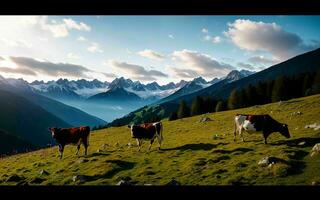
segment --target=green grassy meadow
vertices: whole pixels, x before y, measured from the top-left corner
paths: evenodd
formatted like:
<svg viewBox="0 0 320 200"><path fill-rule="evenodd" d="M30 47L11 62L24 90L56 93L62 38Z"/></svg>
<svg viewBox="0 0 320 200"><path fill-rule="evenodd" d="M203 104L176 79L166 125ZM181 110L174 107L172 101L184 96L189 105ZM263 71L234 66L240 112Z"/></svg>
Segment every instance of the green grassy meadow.
<svg viewBox="0 0 320 200"><path fill-rule="evenodd" d="M235 110L207 114L174 121L163 120L163 133L164 139L162 150L157 150L157 140L153 145L151 151L147 150L149 144L146 140L139 153L134 139L130 138L130 131L126 126L109 128L92 132L90 138L90 144L87 156L83 156L84 150L82 146L79 156L75 155L76 146L66 146L63 159L59 160L58 147L49 148L27 153L11 156L0 160L0 185L15 185L19 184L40 185L115 185L123 178L136 185L150 184L155 185L165 185L173 179L184 185L310 185L314 182L320 182L320 155L310 157L310 151L315 144L320 142L320 131L304 127L314 123L320 124L320 94L307 97L276 103ZM273 133L268 139L268 145L263 144L262 133L252 134L244 133L246 142L242 142L238 136L236 142L232 141L234 128L233 120L236 113L269 114L280 122L288 124L291 138L287 139L278 133ZM271 156L276 158L275 164L271 167L258 165L259 160L267 156ZM209 117L214 121L199 122L202 117ZM81 176L82 180L72 180L75 175ZM300 115L292 114L299 111L303 113ZM43 169L48 173L39 173ZM127 146L128 142L135 146Z"/></svg>

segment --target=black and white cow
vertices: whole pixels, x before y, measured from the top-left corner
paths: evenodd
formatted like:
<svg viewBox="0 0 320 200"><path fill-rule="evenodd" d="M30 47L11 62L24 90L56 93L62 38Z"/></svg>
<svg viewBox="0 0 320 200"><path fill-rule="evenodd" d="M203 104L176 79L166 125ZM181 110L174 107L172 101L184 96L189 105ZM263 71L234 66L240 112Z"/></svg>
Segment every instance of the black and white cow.
<svg viewBox="0 0 320 200"><path fill-rule="evenodd" d="M139 151L140 151L143 139L144 140L149 140L150 142L149 148L148 148L150 151L153 142L156 138L159 144L159 149L160 151L162 140L163 142L163 137L162 133L163 127L161 122L157 122L155 123L147 123L139 125L128 125L128 126L131 130L131 137L136 139L137 143L139 147Z"/></svg>
<svg viewBox="0 0 320 200"><path fill-rule="evenodd" d="M264 143L267 144L267 139L270 134L274 132L279 132L279 133L287 138L290 138L290 135L287 124L280 123L278 122L269 115L253 115L241 114L237 114L234 119L235 121L234 140L235 142L236 138L237 131L244 142L243 134L243 130L249 133L258 132L262 132L263 134L264 139Z"/></svg>

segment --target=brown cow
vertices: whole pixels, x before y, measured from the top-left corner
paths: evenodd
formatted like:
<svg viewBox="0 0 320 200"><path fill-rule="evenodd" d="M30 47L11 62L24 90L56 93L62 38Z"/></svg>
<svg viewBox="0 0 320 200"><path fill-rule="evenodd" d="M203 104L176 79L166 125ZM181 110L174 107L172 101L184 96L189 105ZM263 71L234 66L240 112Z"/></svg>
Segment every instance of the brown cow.
<svg viewBox="0 0 320 200"><path fill-rule="evenodd" d="M78 155L80 148L81 143L84 145L85 149L85 155L87 155L87 149L89 145L89 141L90 127L88 126L80 126L82 127L66 128L49 128L49 130L52 134L52 136L56 141L59 145L60 160L62 157L65 145L70 144L77 145L77 150L76 155Z"/></svg>
<svg viewBox="0 0 320 200"><path fill-rule="evenodd" d="M162 141L163 141L162 131L163 129L162 124L161 122L158 122L154 123L147 123L139 125L128 125L128 129L129 127L131 130L131 137L136 139L139 148L138 150L140 151L142 143L142 140L148 140L150 141L149 150L151 149L152 144L156 138L159 144L159 148L158 148L160 151Z"/></svg>

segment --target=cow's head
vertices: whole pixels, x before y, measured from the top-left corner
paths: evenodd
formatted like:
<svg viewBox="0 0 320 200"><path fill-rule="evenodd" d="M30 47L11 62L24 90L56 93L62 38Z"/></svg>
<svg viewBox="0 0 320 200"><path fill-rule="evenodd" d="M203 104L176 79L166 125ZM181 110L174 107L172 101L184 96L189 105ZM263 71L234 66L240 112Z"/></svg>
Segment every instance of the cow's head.
<svg viewBox="0 0 320 200"><path fill-rule="evenodd" d="M280 131L279 132L284 136L287 138L290 138L290 134L288 129L288 125L286 124L281 124Z"/></svg>
<svg viewBox="0 0 320 200"><path fill-rule="evenodd" d="M51 127L53 128L48 128L48 129L51 133L53 138L56 138L60 129L55 127Z"/></svg>
<svg viewBox="0 0 320 200"><path fill-rule="evenodd" d="M134 138L135 136L134 135L137 125L136 127L133 123L132 125L128 125L128 128L132 129L131 130L131 137Z"/></svg>

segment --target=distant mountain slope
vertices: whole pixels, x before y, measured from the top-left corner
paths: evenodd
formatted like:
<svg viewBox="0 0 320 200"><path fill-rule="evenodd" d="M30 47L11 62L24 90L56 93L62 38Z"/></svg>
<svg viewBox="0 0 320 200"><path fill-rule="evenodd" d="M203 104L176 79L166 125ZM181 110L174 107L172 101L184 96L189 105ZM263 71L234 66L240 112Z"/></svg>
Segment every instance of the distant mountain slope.
<svg viewBox="0 0 320 200"><path fill-rule="evenodd" d="M171 95L155 103L160 104L172 101L186 95L191 94L198 91L203 90L203 89L217 84L218 86L221 85L233 82L255 73L250 71L244 70L239 71L237 70L233 70L225 77L218 79L216 78L211 81L208 82L201 77L196 78L191 81L187 83L180 89Z"/></svg>
<svg viewBox="0 0 320 200"><path fill-rule="evenodd" d="M320 49L315 49L317 50L312 51L302 54L283 62L270 67L264 70L230 83L228 84L221 84L217 86L216 84L194 93L180 97L180 98L175 100L175 103L179 102L182 99L187 100L189 103L193 98L197 96L212 96L216 98L227 98L230 94L233 89L240 89L245 87L250 84L255 85L260 81L275 80L278 76L282 75L291 76L306 72L314 72L320 69Z"/></svg>
<svg viewBox="0 0 320 200"><path fill-rule="evenodd" d="M35 148L35 145L33 145L26 141L21 138L20 138L5 131L0 129L0 154L9 154L13 152L11 151L16 151L21 152L25 151L27 149L29 150Z"/></svg>
<svg viewBox="0 0 320 200"><path fill-rule="evenodd" d="M22 138L29 143L36 145L45 145L48 143L52 142L52 137L48 130L48 127L56 126L61 127L70 127L71 125L65 122L61 119L50 113L39 106L22 97L6 91L0 90L0 129L4 130L13 135Z"/></svg>
<svg viewBox="0 0 320 200"><path fill-rule="evenodd" d="M146 116L153 116L168 117L171 111L176 111L181 100L185 100L189 105L191 104L193 99L197 96L208 96L212 97L216 99L224 99L228 98L232 90L237 89L242 89L250 84L255 85L260 81L275 80L279 76L284 75L291 76L296 75L307 72L315 72L320 69L320 49L316 49L316 50L305 53L292 58L288 60L270 67L264 70L240 79L235 81L231 81L228 76L224 79L210 86L192 93L185 95L179 97L172 100L158 103L152 105L153 109L149 109L149 107L144 107L130 113L122 118L117 119L113 122L109 124L111 126L121 124L129 123L132 121L138 121ZM231 76L234 78L238 78L238 75L234 74Z"/></svg>
<svg viewBox="0 0 320 200"><path fill-rule="evenodd" d="M93 102L91 101L108 102L116 102L123 103L133 101L141 101L142 99L137 95L131 92L126 91L125 89L120 86L114 86L113 88L105 92L97 94L93 96L88 98L87 100Z"/></svg>
<svg viewBox="0 0 320 200"><path fill-rule="evenodd" d="M69 106L57 101L47 97L41 95L34 92L32 88L26 82L22 80L9 79L5 79L2 77L0 84L0 89L11 92L17 95L21 96L25 98L61 119L67 123L73 126L87 125L92 126L102 125L106 123L106 122L94 116L88 114L76 108Z"/></svg>
<svg viewBox="0 0 320 200"><path fill-rule="evenodd" d="M176 99L177 98L184 95L189 94L202 89L211 85L211 82L208 82L201 77L198 77L187 83L185 85L175 92L167 97L162 99L158 102L156 103L160 103Z"/></svg>

